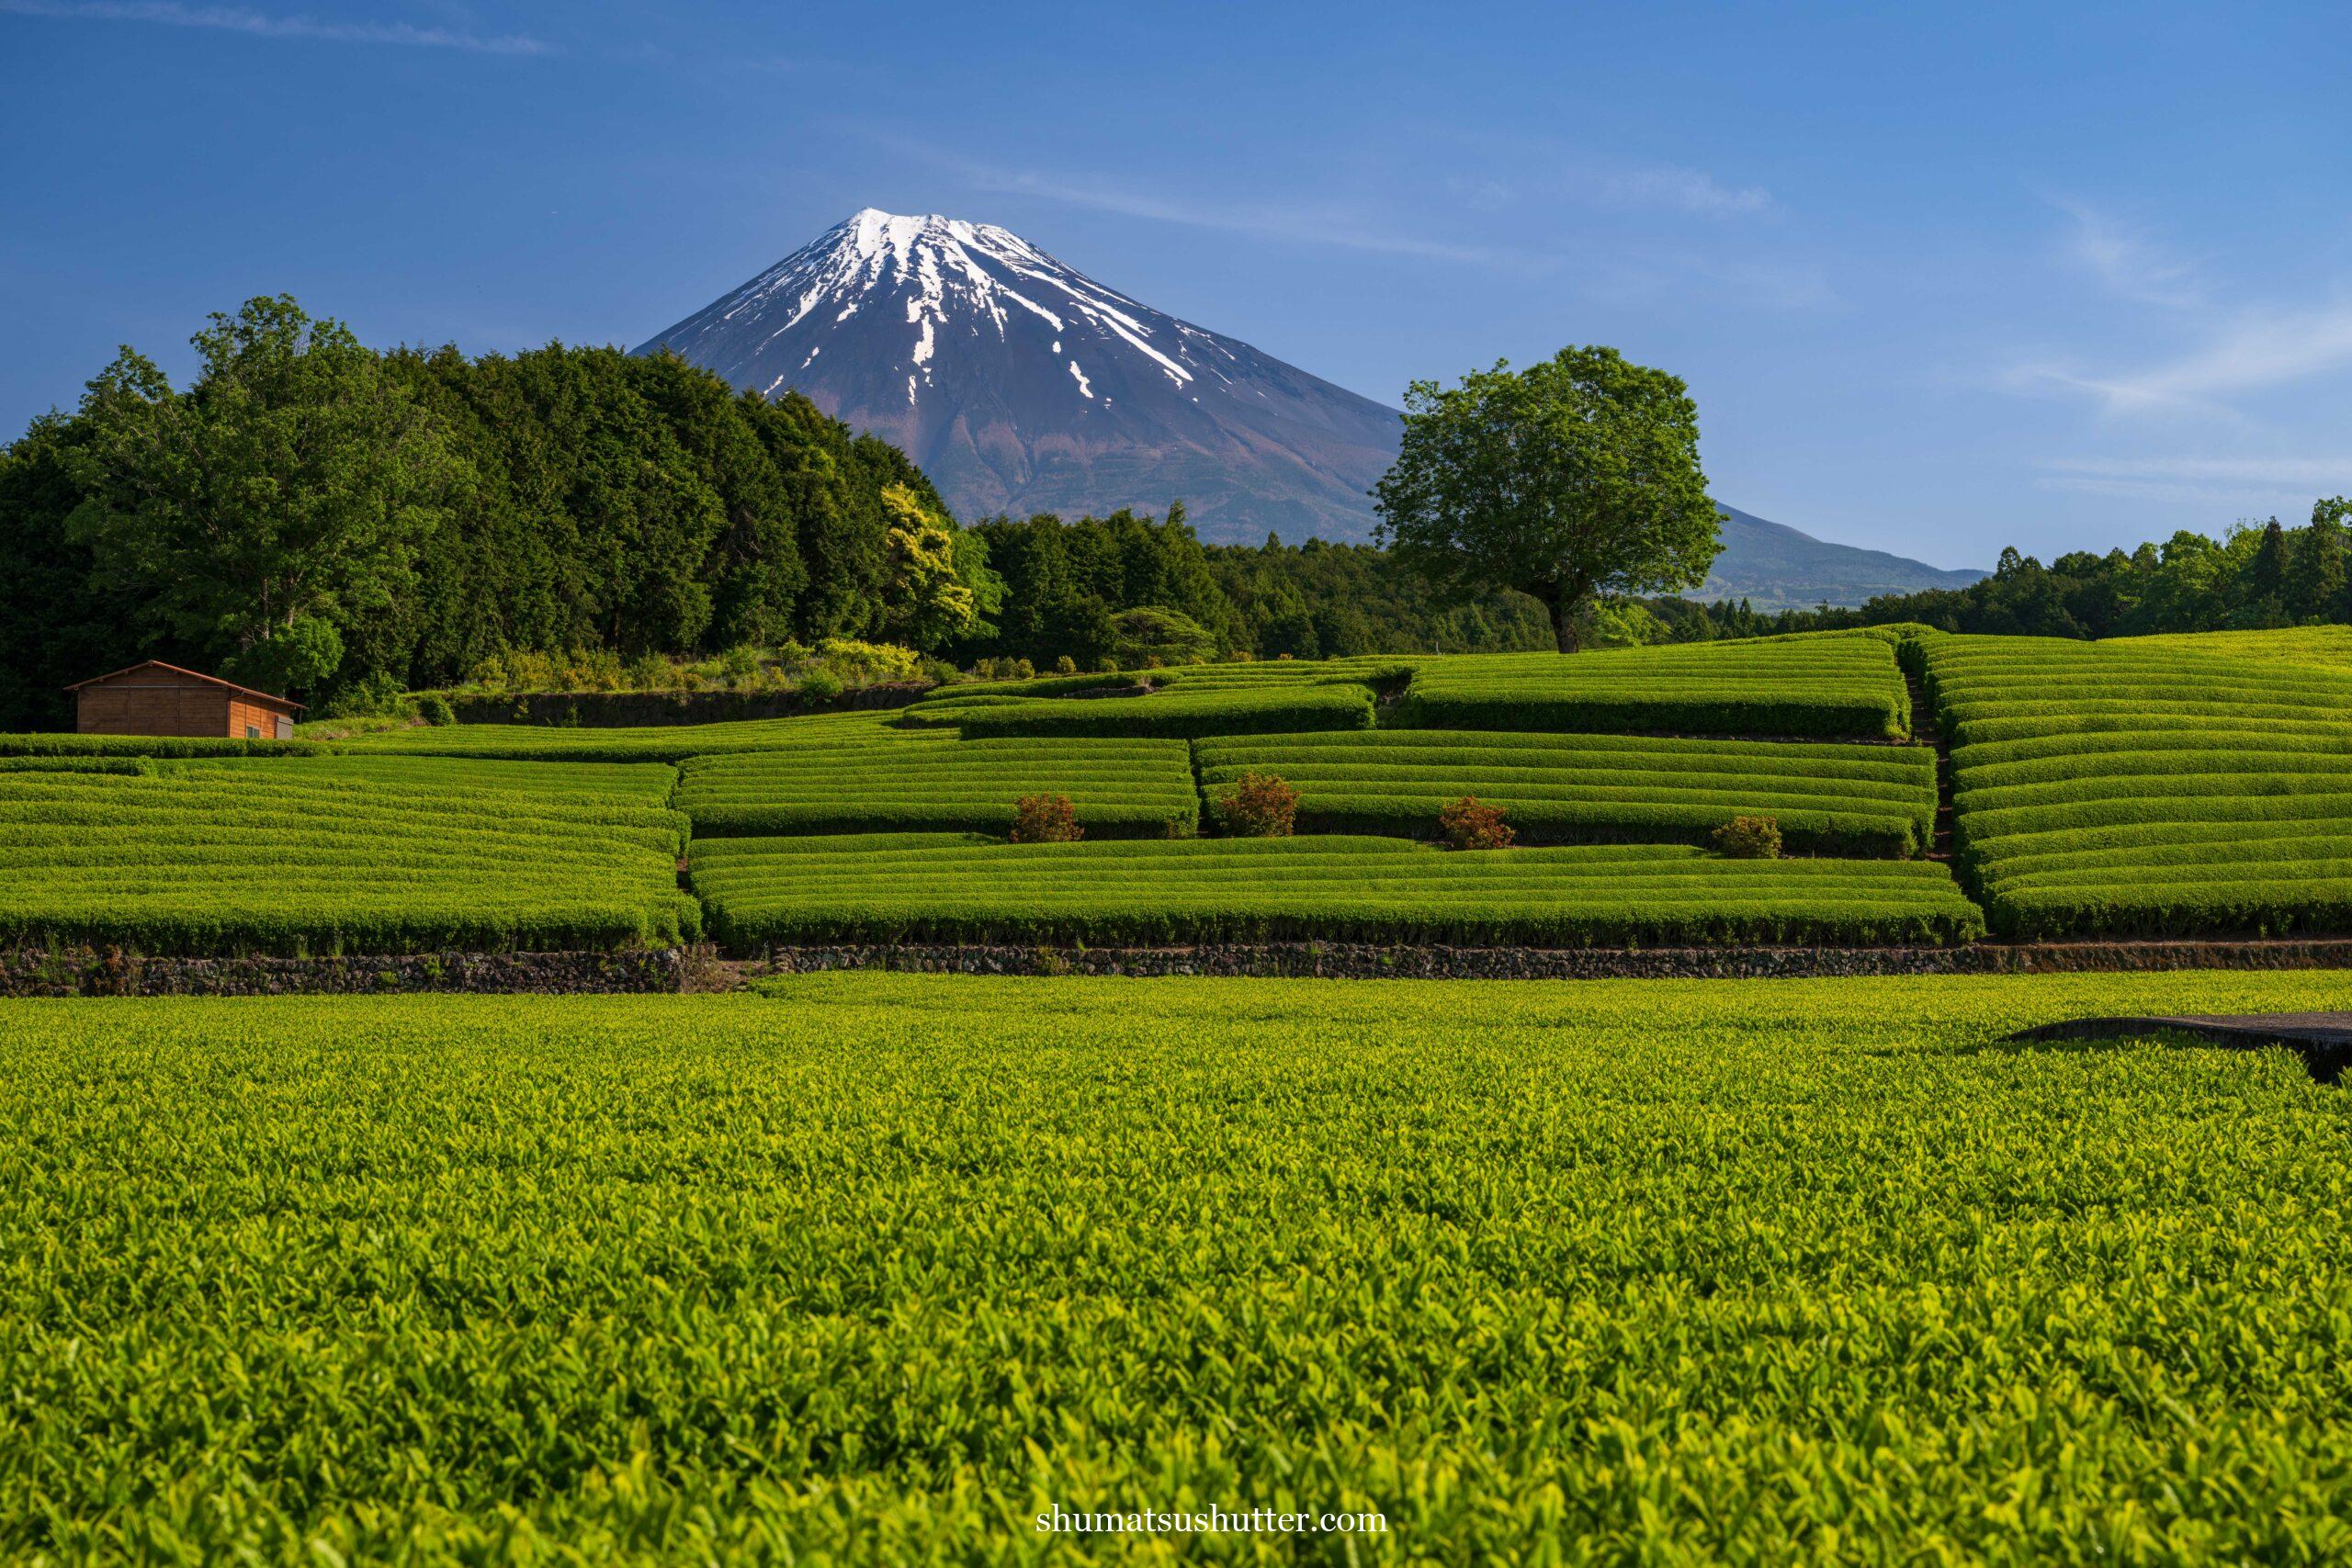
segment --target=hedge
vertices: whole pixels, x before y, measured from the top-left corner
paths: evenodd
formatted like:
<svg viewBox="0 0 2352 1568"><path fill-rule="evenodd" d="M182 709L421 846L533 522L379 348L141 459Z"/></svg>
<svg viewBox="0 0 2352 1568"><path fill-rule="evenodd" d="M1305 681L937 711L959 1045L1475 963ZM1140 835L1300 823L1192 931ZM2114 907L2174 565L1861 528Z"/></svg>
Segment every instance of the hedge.
<svg viewBox="0 0 2352 1568"><path fill-rule="evenodd" d="M1893 861L1726 861L1683 845L1596 846L1450 852L1390 839L1343 836L1154 842L1005 845L970 834L700 840L690 851L691 875L716 938L741 953L777 944L923 941L1116 944L1281 940L1385 941L1544 946L1752 943L1906 943L1962 942L1982 932L1982 919L1939 863Z"/></svg>
<svg viewBox="0 0 2352 1568"><path fill-rule="evenodd" d="M1889 639L1864 633L1836 634L1557 654L1466 656L1425 661L1417 668L1395 721L1398 727L1561 731L1668 732L1746 738L1895 739L1909 733L1908 694Z"/></svg>
<svg viewBox="0 0 2352 1568"><path fill-rule="evenodd" d="M1171 690L1138 697L1102 699L1030 699L968 707L956 712L956 721L965 736L974 739L1038 736L1125 738L1158 737L1189 739L1209 736L1316 729L1362 729L1373 724L1374 695L1367 687L1353 684Z"/></svg>

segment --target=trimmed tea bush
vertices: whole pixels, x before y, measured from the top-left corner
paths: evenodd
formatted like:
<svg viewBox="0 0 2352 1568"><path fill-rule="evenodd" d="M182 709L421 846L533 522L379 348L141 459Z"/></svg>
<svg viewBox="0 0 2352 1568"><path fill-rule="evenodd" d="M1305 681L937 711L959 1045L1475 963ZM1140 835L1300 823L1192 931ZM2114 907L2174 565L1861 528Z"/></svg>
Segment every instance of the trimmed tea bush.
<svg viewBox="0 0 2352 1568"><path fill-rule="evenodd" d="M2005 1047L2004 1033L2071 1015L2310 1010L2341 1005L2339 976L2198 974L1908 980L1340 984L826 976L767 983L767 996L0 1003L0 1360L10 1392L0 1484L0 1556L11 1561L942 1563L1123 1557L1385 1562L2324 1563L2352 1559L2352 1380L2343 1375L2344 1259L2352 1254L2352 1112L2285 1055L2123 1040L2088 1050ZM1187 1507L1376 1510L1381 1536L1053 1539L1033 1529L1038 1511Z"/></svg>
<svg viewBox="0 0 2352 1568"><path fill-rule="evenodd" d="M1705 736L1846 739L1902 738L1909 733L1909 702L1890 635L1876 629L1714 643L1667 645L1572 654L1472 655L1419 660L1396 723L1418 728L1584 732L1659 732Z"/></svg>
<svg viewBox="0 0 2352 1568"><path fill-rule="evenodd" d="M1104 739L1050 737L966 741L952 728L898 727L877 714L797 720L801 743L789 748L689 759L683 766L677 805L692 817L696 836L952 829L1004 833L1012 827L1017 800L1027 795L1059 795L1079 802L1076 819L1091 837L1157 837L1193 831L1200 806L1185 742L1169 739Z"/></svg>
<svg viewBox="0 0 2352 1568"><path fill-rule="evenodd" d="M919 941L1130 944L1276 940L1385 941L1549 946L1753 942L1894 944L1963 941L1982 932L1982 919L1937 863L1891 861L1726 862L1691 846L1601 846L1452 852L1393 839L1342 836L1010 846L971 834L698 840L690 851L691 875L717 938L741 953L778 944Z"/></svg>

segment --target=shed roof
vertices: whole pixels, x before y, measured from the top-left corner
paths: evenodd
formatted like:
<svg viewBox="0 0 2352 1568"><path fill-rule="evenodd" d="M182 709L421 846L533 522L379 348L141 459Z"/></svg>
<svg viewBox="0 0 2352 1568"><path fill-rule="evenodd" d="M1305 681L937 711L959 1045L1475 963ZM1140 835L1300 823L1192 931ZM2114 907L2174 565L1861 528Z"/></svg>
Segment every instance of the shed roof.
<svg viewBox="0 0 2352 1568"><path fill-rule="evenodd" d="M303 710L305 705L279 695L264 692L159 660L151 660L67 685L63 689L73 691L144 671L154 670L189 678L273 706L293 711Z"/></svg>

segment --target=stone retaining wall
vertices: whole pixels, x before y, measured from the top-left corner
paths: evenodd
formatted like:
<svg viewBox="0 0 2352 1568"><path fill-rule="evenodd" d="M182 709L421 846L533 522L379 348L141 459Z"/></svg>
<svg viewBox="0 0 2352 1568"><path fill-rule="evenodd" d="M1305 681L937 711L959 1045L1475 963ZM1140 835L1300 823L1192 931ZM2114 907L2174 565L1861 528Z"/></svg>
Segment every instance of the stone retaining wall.
<svg viewBox="0 0 2352 1568"><path fill-rule="evenodd" d="M2352 940L2299 942L2068 943L1885 948L1683 948L1649 950L1488 948L1297 942L1216 944L1165 949L1080 949L936 944L775 949L752 973L789 974L859 968L985 975L1289 976L1332 977L1540 979L1704 977L1737 978L1915 975L2152 971L2195 968L2352 968Z"/></svg>
<svg viewBox="0 0 2352 1568"><path fill-rule="evenodd" d="M666 993L728 988L749 977L857 969L994 976L1168 976L1500 979L1744 978L2241 969L2352 968L2352 939L2311 941L2097 942L1895 948L1532 949L1288 942L1148 949L1078 949L947 944L868 945L779 949L759 961L723 964L706 949L334 957L141 957L114 950L0 951L0 997L443 993L569 994Z"/></svg>
<svg viewBox="0 0 2352 1568"><path fill-rule="evenodd" d="M116 950L0 951L0 997L343 995L434 992L591 994L674 992L685 988L696 967L694 955L681 950L435 954L339 957L143 957Z"/></svg>

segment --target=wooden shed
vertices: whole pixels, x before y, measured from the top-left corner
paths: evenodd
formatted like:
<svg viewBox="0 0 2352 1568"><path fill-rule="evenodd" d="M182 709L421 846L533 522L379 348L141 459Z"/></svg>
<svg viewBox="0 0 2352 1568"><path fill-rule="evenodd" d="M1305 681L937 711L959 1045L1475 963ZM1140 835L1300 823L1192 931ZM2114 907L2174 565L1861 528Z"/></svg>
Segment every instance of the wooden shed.
<svg viewBox="0 0 2352 1568"><path fill-rule="evenodd" d="M77 700L77 729L80 733L150 736L290 739L302 704L159 661L151 660L67 686Z"/></svg>

